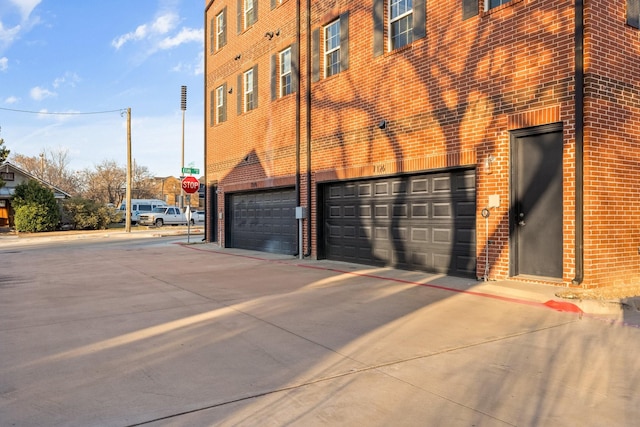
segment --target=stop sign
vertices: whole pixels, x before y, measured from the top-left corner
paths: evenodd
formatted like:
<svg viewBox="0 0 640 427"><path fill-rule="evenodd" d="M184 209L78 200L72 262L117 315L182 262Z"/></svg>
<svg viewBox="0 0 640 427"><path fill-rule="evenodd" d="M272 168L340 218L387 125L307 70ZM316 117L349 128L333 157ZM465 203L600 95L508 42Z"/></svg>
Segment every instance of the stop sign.
<svg viewBox="0 0 640 427"><path fill-rule="evenodd" d="M196 192L199 190L200 184L198 180L194 177L192 176L188 176L184 178L183 179L181 185L183 190L187 193L191 194Z"/></svg>

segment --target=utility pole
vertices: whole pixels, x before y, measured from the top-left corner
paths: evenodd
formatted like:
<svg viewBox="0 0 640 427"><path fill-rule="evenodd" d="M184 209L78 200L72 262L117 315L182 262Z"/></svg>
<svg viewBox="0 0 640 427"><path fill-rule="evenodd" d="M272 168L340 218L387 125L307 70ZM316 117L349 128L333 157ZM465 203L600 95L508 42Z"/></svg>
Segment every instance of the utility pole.
<svg viewBox="0 0 640 427"><path fill-rule="evenodd" d="M132 206L131 199L132 177L132 162L131 139L131 108L127 108L127 163L126 186L126 205L125 228L125 232L131 233L131 210Z"/></svg>
<svg viewBox="0 0 640 427"><path fill-rule="evenodd" d="M180 176L182 177L184 173L183 168L184 170L184 158L185 136L185 116L187 101L187 86L183 85L181 88L181 99L182 121L182 144L181 167L181 172ZM180 207L182 211L185 204L185 194L184 189L181 189L181 198Z"/></svg>

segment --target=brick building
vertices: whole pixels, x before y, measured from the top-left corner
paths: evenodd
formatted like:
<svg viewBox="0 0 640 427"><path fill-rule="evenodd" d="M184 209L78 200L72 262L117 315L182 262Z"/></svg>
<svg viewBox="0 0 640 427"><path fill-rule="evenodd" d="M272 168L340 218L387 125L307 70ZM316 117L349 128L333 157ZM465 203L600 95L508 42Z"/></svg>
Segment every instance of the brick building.
<svg viewBox="0 0 640 427"><path fill-rule="evenodd" d="M595 286L632 283L640 277L640 153L638 148L640 128L639 0L465 0L438 2L419 0L328 1L258 0L207 0L205 38L207 239L220 245L492 279L521 278L557 284Z"/></svg>

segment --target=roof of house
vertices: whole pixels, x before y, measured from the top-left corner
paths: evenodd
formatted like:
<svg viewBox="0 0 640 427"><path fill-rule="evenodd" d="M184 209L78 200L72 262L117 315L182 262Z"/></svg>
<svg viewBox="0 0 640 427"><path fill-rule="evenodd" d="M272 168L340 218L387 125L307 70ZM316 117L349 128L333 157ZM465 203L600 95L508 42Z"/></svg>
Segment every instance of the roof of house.
<svg viewBox="0 0 640 427"><path fill-rule="evenodd" d="M70 194L55 186L37 177L13 164L9 162L3 162L0 166L0 172L8 172L13 171L14 173L18 173L27 177L30 179L33 179L50 188L53 190L55 198L61 199L62 198L68 198L72 197ZM0 197L12 197L15 192L15 187L8 186L5 180L5 186L0 189Z"/></svg>

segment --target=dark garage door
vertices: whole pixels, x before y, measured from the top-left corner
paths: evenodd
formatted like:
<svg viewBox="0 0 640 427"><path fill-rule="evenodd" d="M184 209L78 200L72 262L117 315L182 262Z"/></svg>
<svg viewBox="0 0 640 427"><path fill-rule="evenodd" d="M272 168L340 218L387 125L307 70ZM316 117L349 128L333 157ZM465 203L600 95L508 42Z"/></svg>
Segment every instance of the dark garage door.
<svg viewBox="0 0 640 427"><path fill-rule="evenodd" d="M325 255L330 259L373 265L387 265L401 268L475 277L476 261L475 240L475 170L456 170L436 173L326 184L323 190L324 239Z"/></svg>
<svg viewBox="0 0 640 427"><path fill-rule="evenodd" d="M228 209L227 214L228 221L226 241L228 247L256 250L273 253L292 254L297 253L297 241L295 213L295 193L293 189L275 190L231 194L227 204Z"/></svg>

